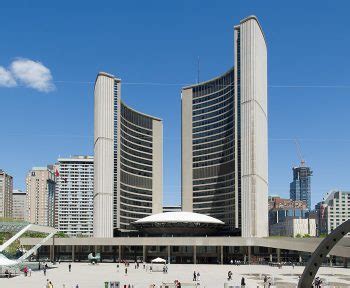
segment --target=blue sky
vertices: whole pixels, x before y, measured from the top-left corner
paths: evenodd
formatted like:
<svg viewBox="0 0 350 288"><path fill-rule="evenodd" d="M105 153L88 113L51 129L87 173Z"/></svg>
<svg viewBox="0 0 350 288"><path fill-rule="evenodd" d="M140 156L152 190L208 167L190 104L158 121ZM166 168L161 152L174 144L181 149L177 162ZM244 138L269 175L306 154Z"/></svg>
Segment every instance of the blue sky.
<svg viewBox="0 0 350 288"><path fill-rule="evenodd" d="M205 80L222 73L233 65L233 26L246 16L254 14L258 17L265 33L268 46L269 120L269 172L270 194L289 195L289 185L292 175L291 167L299 162L294 142L285 139L299 138L304 157L315 173L312 179L312 203L321 199L322 195L332 188L349 189L350 138L349 123L350 89L350 44L348 14L350 3L346 1L198 1L191 0L162 1L59 1L3 1L0 5L0 27L1 34L0 65L17 84L0 87L0 167L13 175L16 188L25 189L25 175L32 166L43 166L56 161L57 157L79 154L92 154L93 120L93 83L98 71L105 71L120 77L123 82L154 82L180 84L176 85L122 85L122 99L136 109L164 119L164 203L169 204L180 203L180 93L181 85L195 82L197 74L197 57L200 57L200 79ZM41 62L43 66L36 69L40 77L33 79L23 72L23 66L34 64L24 59ZM342 87L274 87L281 86L348 86ZM39 85L50 83L51 75L55 88Z"/></svg>

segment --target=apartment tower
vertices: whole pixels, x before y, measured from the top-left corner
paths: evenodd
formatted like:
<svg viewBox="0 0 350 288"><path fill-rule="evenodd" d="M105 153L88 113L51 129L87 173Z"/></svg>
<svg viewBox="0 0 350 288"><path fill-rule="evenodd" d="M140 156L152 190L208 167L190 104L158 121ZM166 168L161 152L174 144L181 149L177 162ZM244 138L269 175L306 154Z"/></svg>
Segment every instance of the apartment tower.
<svg viewBox="0 0 350 288"><path fill-rule="evenodd" d="M217 218L225 222L227 229L244 237L263 237L268 235L268 153L267 120L267 49L264 35L256 16L250 16L234 27L234 66L225 73L211 80L182 88L182 210L206 214Z"/></svg>
<svg viewBox="0 0 350 288"><path fill-rule="evenodd" d="M97 75L94 90L94 237L112 237L116 233L132 230L130 223L154 213L162 213L162 167L163 125L160 119L138 112L125 104L121 99L121 80L109 74L102 72Z"/></svg>
<svg viewBox="0 0 350 288"><path fill-rule="evenodd" d="M56 219L55 227L60 231L70 236L93 236L93 197L94 161L92 156L71 156L73 157L59 158L58 162L55 166L56 184Z"/></svg>
<svg viewBox="0 0 350 288"><path fill-rule="evenodd" d="M5 171L0 169L0 217L8 218L12 218L13 202L13 177L5 172Z"/></svg>
<svg viewBox="0 0 350 288"><path fill-rule="evenodd" d="M33 167L31 171L28 172L26 179L26 191L27 219L30 223L48 226L54 226L55 218L55 192L56 180L52 165L47 167Z"/></svg>

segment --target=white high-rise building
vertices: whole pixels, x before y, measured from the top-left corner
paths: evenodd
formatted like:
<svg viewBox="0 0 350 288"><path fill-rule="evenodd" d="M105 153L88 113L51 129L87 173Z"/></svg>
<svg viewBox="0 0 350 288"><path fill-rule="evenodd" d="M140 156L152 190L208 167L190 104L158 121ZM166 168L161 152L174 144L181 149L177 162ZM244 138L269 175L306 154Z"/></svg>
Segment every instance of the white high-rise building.
<svg viewBox="0 0 350 288"><path fill-rule="evenodd" d="M13 190L13 203L12 216L14 219L21 220L25 220L26 218L27 205L26 204L26 193L21 191L22 190Z"/></svg>
<svg viewBox="0 0 350 288"><path fill-rule="evenodd" d="M126 105L121 99L121 80L109 74L102 72L97 75L94 90L94 237L111 237L115 234L133 229L130 224L143 217L162 212L162 183L163 129L162 120L139 112Z"/></svg>
<svg viewBox="0 0 350 288"><path fill-rule="evenodd" d="M94 161L92 156L75 156L67 158L59 158L58 162L55 166L56 182L56 222L55 227L59 230L70 236L92 236L93 232L93 199Z"/></svg>
<svg viewBox="0 0 350 288"><path fill-rule="evenodd" d="M333 230L344 222L350 219L350 191L332 190L325 195L322 204L323 208L322 215L320 215L319 224L320 225L319 229L321 233L331 233Z"/></svg>
<svg viewBox="0 0 350 288"><path fill-rule="evenodd" d="M183 211L202 213L215 217L225 222L227 229L233 233L240 234L244 237L263 237L268 235L268 142L267 119L267 49L264 34L256 17L251 15L234 28L234 66L225 73L211 80L182 88L182 207Z"/></svg>
<svg viewBox="0 0 350 288"><path fill-rule="evenodd" d="M8 218L12 218L13 194L13 177L4 171L0 169L0 217Z"/></svg>
<svg viewBox="0 0 350 288"><path fill-rule="evenodd" d="M26 191L27 199L26 197L27 213L27 221L36 224L50 226L54 227L55 217L55 191L56 181L54 172L53 167L50 166L46 167L33 167L31 171L27 174L26 181Z"/></svg>

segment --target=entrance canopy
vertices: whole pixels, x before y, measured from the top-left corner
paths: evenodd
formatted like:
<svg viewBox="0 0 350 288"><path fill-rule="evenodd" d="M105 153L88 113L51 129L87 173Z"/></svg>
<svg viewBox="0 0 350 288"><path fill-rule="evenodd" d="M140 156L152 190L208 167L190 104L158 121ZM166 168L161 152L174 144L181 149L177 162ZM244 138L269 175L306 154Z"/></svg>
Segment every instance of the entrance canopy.
<svg viewBox="0 0 350 288"><path fill-rule="evenodd" d="M151 259L151 263L155 263L153 264L159 263L166 264L167 261L164 259L157 257L159 258L156 258L152 260Z"/></svg>

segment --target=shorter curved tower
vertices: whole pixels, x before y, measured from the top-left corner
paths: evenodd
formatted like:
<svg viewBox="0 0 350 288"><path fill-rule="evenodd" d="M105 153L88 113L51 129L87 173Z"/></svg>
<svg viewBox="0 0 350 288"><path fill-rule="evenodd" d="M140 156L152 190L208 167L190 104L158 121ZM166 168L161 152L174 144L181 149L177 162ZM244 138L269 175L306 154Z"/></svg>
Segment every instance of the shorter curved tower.
<svg viewBox="0 0 350 288"><path fill-rule="evenodd" d="M162 159L163 141L162 120L136 111L129 107L121 101L121 80L109 74L102 72L97 77L95 84L94 131L94 152L95 156L94 175L94 237L113 237L115 233L131 230L130 223L152 214L162 212Z"/></svg>

